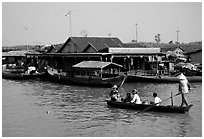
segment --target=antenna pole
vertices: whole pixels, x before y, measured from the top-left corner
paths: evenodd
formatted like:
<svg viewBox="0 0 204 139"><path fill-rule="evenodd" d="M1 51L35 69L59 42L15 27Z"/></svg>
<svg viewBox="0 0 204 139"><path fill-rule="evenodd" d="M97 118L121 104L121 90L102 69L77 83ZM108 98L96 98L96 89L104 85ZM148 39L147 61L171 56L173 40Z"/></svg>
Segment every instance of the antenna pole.
<svg viewBox="0 0 204 139"><path fill-rule="evenodd" d="M179 35L179 30L175 31L177 32L177 41L178 43Z"/></svg>
<svg viewBox="0 0 204 139"><path fill-rule="evenodd" d="M138 24L136 22L136 43L138 41L137 30L137 26Z"/></svg>
<svg viewBox="0 0 204 139"><path fill-rule="evenodd" d="M72 38L72 30L71 17L71 11L69 11L70 15L70 35Z"/></svg>
<svg viewBox="0 0 204 139"><path fill-rule="evenodd" d="M69 31L71 38L72 36L72 27L71 16L72 12L75 12L73 11L68 11L68 13L64 15L67 16L69 15L70 17L70 24Z"/></svg>

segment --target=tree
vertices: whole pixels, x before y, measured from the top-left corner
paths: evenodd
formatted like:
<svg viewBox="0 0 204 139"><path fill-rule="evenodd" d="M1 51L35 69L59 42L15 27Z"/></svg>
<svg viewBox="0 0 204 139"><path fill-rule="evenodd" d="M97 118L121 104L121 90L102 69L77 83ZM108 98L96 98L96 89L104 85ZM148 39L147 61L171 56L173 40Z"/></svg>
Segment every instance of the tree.
<svg viewBox="0 0 204 139"><path fill-rule="evenodd" d="M156 35L155 36L155 40L158 44L161 40L160 37L162 35L158 34Z"/></svg>

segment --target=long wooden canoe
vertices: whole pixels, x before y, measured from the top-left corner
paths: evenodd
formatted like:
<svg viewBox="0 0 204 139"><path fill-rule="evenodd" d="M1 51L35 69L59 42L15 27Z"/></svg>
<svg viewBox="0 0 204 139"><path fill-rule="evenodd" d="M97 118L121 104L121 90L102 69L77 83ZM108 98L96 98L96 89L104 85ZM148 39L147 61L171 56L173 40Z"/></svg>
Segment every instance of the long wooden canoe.
<svg viewBox="0 0 204 139"><path fill-rule="evenodd" d="M149 76L133 75L128 75L127 80L125 81L130 82L154 82L169 83L177 83L179 82L179 78L178 77L164 76ZM186 76L186 78L187 78L189 82L202 82L202 76Z"/></svg>
<svg viewBox="0 0 204 139"><path fill-rule="evenodd" d="M2 78L5 79L19 80L23 80L32 79L41 78L45 77L47 73L46 72L38 73L29 74L23 73L19 73L4 71L2 71Z"/></svg>
<svg viewBox="0 0 204 139"><path fill-rule="evenodd" d="M159 112L170 113L185 113L189 111L193 105L192 104L186 107L174 106L169 105L165 106L155 106L148 104L137 104L129 103L121 102L113 101L106 99L106 101L108 105L108 106L124 109L140 110L148 109L146 110L149 111Z"/></svg>

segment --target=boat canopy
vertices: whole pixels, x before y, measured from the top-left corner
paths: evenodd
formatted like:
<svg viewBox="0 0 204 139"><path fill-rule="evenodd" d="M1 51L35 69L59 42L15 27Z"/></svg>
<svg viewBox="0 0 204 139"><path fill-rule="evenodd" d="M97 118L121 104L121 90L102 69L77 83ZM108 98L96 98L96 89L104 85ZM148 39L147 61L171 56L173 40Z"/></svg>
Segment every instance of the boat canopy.
<svg viewBox="0 0 204 139"><path fill-rule="evenodd" d="M117 68L122 68L122 66L118 64L111 62L96 61L83 61L77 64L72 66L74 68L78 68L93 69L102 69L108 66L114 67Z"/></svg>

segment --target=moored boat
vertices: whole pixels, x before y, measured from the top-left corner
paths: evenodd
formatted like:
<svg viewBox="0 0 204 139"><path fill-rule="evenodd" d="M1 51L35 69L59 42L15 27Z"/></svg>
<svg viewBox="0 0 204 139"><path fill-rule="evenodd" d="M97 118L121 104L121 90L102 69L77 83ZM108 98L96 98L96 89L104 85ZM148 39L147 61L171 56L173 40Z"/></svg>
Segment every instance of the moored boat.
<svg viewBox="0 0 204 139"><path fill-rule="evenodd" d="M6 71L2 71L2 78L5 79L19 80L23 80L32 79L41 78L45 77L47 73L46 72L38 73L34 73L30 74L22 72L21 73L15 72Z"/></svg>
<svg viewBox="0 0 204 139"><path fill-rule="evenodd" d="M164 106L160 105L162 106L156 106L148 104L136 104L123 102L113 101L106 99L106 101L108 105L108 106L124 109L141 110L153 111L156 112L173 113L185 113L189 111L193 105L192 104L186 107L174 106L170 105Z"/></svg>
<svg viewBox="0 0 204 139"><path fill-rule="evenodd" d="M52 77L55 81L60 82L66 84L71 84L82 85L91 86L108 87L112 87L113 85L117 85L119 86L121 84L125 77L124 75L120 73L120 68L121 70L122 66L115 63L110 62L94 61L83 61L77 64L72 67L72 71L68 72L59 72L59 70L53 69L52 68L48 69L48 72Z"/></svg>
<svg viewBox="0 0 204 139"><path fill-rule="evenodd" d="M156 82L171 83L177 83L179 82L179 78L174 76L150 76L134 75L128 75L127 80L127 82ZM202 82L202 76L186 76L186 78L187 78L189 82Z"/></svg>

